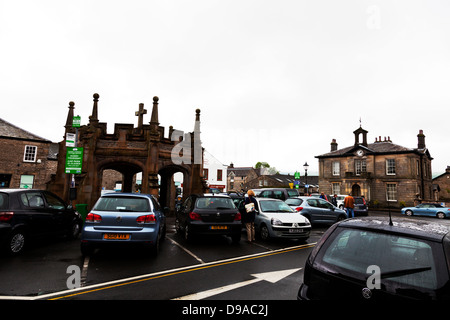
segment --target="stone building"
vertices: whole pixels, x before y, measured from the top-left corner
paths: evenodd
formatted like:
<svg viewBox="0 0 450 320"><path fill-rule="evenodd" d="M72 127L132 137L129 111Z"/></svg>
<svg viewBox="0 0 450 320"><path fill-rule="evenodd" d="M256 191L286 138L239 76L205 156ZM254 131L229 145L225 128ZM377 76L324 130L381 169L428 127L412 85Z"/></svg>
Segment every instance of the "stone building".
<svg viewBox="0 0 450 320"><path fill-rule="evenodd" d="M367 143L367 131L360 127L354 131L355 141L354 145L340 149L335 139L332 140L330 152L315 157L319 160L319 181L320 191L329 194L351 194L355 196L364 196L372 206L388 206L396 207L409 206L420 200L432 200L433 196L432 183L432 158L429 151L426 147L423 131L419 130L417 148L409 148L394 144L389 137L381 138L376 138L374 143Z"/></svg>
<svg viewBox="0 0 450 320"><path fill-rule="evenodd" d="M433 183L435 192L435 201L450 203L450 166L447 166L445 172L437 176L433 179Z"/></svg>
<svg viewBox="0 0 450 320"><path fill-rule="evenodd" d="M53 143L49 140L45 139L18 127L0 118L0 188L25 188L46 189L53 173L56 172L57 161L58 145Z"/></svg>

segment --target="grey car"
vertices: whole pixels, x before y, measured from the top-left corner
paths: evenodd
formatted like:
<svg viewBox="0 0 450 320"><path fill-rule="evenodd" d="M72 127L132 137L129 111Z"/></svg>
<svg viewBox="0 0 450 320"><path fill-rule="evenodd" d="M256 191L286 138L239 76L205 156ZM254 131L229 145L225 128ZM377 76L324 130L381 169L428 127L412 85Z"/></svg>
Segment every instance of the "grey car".
<svg viewBox="0 0 450 320"><path fill-rule="evenodd" d="M333 224L334 223L346 219L347 215L345 211L334 206L334 205L323 199L314 197L297 197L291 198L285 201L289 206L307 218L312 224L317 223Z"/></svg>
<svg viewBox="0 0 450 320"><path fill-rule="evenodd" d="M86 218L81 237L81 250L84 256L91 254L96 247L131 245L142 245L146 253L152 253L156 255L159 249L160 240L164 239L166 231L166 222L165 215L158 202L152 195L132 193L109 193L101 196L92 209Z"/></svg>

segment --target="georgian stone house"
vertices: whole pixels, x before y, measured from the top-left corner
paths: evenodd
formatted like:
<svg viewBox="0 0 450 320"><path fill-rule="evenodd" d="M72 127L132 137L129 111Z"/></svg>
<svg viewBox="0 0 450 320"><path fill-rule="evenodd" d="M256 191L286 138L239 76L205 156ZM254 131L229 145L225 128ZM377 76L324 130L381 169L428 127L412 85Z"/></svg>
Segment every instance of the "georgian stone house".
<svg viewBox="0 0 450 320"><path fill-rule="evenodd" d="M367 131L360 127L354 131L355 139L355 144L338 150L336 139L332 139L330 152L315 157L319 160L319 181L320 191L329 194L351 194L355 196L363 196L373 205L399 207L412 205L419 200L429 200L433 198L431 166L433 160L425 144L425 136L421 129L418 135L417 148L409 148L394 144L389 138L376 138L374 143L367 143Z"/></svg>

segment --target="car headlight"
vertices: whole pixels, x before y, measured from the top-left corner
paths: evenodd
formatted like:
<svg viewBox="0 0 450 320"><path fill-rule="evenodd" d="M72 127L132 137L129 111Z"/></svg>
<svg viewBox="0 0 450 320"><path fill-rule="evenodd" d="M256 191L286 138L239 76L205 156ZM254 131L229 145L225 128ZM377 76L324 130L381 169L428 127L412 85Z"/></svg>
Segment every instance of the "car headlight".
<svg viewBox="0 0 450 320"><path fill-rule="evenodd" d="M271 220L271 224L274 225L282 225L282 223L279 219L275 218L272 218Z"/></svg>
<svg viewBox="0 0 450 320"><path fill-rule="evenodd" d="M310 223L309 219L305 218L305 223L306 225L310 225Z"/></svg>

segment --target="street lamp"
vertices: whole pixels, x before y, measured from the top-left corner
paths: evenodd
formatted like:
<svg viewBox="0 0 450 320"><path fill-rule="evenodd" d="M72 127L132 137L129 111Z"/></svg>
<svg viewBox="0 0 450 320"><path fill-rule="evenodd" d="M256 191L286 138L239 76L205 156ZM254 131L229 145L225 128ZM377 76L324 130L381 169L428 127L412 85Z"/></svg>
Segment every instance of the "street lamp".
<svg viewBox="0 0 450 320"><path fill-rule="evenodd" d="M306 192L308 196L308 189L309 185L308 187L307 176L307 171L309 167L309 166L306 161L304 165L303 166L303 167L305 171L305 180Z"/></svg>

